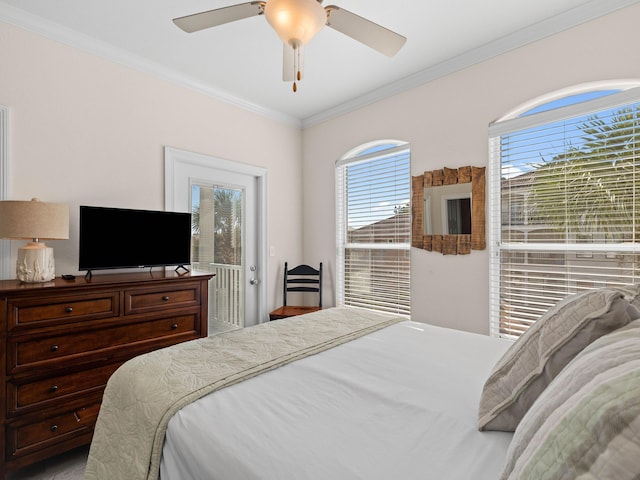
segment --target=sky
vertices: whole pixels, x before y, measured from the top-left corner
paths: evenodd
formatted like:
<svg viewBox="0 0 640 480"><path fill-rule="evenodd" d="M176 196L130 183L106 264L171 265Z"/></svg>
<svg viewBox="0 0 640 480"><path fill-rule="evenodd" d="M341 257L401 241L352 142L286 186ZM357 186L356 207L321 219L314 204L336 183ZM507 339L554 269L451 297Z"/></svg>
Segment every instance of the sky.
<svg viewBox="0 0 640 480"><path fill-rule="evenodd" d="M501 178L510 178L534 170L541 164L552 160L559 155L582 145L582 131L579 127L588 119L587 115L502 135L501 140L502 167ZM538 106L522 114L521 117L552 110L584 102L618 92L614 90L605 90L583 93L562 98ZM615 109L600 112L598 116L603 119L615 113Z"/></svg>

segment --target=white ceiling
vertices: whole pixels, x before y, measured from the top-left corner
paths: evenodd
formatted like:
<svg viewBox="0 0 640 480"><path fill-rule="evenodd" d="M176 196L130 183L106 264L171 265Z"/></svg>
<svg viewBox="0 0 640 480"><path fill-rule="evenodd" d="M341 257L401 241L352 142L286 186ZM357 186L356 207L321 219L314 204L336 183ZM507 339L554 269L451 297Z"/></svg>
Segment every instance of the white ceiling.
<svg viewBox="0 0 640 480"><path fill-rule="evenodd" d="M313 124L352 108L417 85L498 54L640 1L636 0L408 0L401 1L364 0L334 0L335 4L403 35L409 40L394 58L389 58L330 28L324 28L304 49L304 76L297 93L293 93L291 84L282 81L282 46L277 36L262 16L242 20L188 35L173 24L172 18L243 2L247 0L0 0L0 19L139 69L149 72L253 110L304 126Z"/></svg>

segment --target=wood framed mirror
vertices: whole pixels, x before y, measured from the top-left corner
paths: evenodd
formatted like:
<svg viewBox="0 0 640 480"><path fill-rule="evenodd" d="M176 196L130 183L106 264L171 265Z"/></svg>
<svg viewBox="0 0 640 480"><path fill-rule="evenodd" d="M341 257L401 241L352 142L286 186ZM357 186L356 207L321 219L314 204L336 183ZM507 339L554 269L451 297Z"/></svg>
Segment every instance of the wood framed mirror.
<svg viewBox="0 0 640 480"><path fill-rule="evenodd" d="M484 250L486 246L485 223L485 203L486 167L465 166L458 169L445 168L426 172L422 175L412 177L412 246L429 251L434 251L447 255L468 254L473 250Z"/></svg>

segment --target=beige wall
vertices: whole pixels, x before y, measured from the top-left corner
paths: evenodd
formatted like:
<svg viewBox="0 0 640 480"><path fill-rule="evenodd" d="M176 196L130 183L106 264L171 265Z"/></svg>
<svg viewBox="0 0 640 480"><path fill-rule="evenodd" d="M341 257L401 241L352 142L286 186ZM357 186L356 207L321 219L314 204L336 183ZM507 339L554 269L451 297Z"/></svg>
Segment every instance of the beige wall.
<svg viewBox="0 0 640 480"><path fill-rule="evenodd" d="M302 261L300 182L301 174L301 137L299 129L235 107L226 103L155 78L0 22L0 104L9 108L10 121L9 192L11 199L28 199L39 196L42 200L69 204L71 212L69 240L49 242L56 251L56 274L77 272L78 204L147 209L164 209L164 179L163 146L170 146L266 168L269 172L269 244L274 246L276 255L268 259L270 267L268 300L271 308L280 297L276 290L276 276L285 256L291 261ZM12 242L14 263L16 247L22 242Z"/></svg>
<svg viewBox="0 0 640 480"><path fill-rule="evenodd" d="M71 239L51 243L56 250L57 274L77 271L77 205L88 204L133 208L163 209L164 201L163 149L166 145L269 169L269 245L275 248L275 256L269 258L269 308L280 302L280 267L285 260L315 264L323 260L326 271L326 305L333 304L335 279L334 162L346 152L363 143L384 138L411 142L413 175L437 168L487 164L487 125L521 103L548 92L576 84L607 79L640 78L638 57L640 5L615 13L303 131L133 70L0 22L0 104L10 108L10 199L27 199L36 196L44 200L66 203L71 207ZM488 332L488 251L474 252L468 256L448 256L412 249L412 306L415 320L484 333Z"/></svg>
<svg viewBox="0 0 640 480"><path fill-rule="evenodd" d="M412 175L446 166L455 168L467 165L484 166L488 163L487 128L490 123L524 102L549 92L582 83L613 79L640 78L640 64L638 58L640 6L632 6L618 12L540 41L327 122L305 129L303 133L304 217L303 224L305 258L310 261L325 261L332 288L335 275L334 162L353 148L368 141L390 138L411 142ZM489 251L475 251L469 256L445 256L412 248L412 316L415 320L488 334ZM329 291L326 303L334 301Z"/></svg>

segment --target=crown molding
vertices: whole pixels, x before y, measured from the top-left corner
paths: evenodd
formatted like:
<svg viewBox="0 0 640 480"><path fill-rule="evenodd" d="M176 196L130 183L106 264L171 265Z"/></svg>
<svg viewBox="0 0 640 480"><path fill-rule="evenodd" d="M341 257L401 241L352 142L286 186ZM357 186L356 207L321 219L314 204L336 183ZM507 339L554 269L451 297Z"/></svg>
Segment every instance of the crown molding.
<svg viewBox="0 0 640 480"><path fill-rule="evenodd" d="M464 53L458 56L372 91L353 99L308 117L302 120L302 129L308 128L382 100L430 82L539 40L638 3L640 0L593 0L588 3L565 12Z"/></svg>
<svg viewBox="0 0 640 480"><path fill-rule="evenodd" d="M14 7L0 3L0 20L128 67L209 96L240 108L297 128L308 128L427 83L518 48L640 2L640 0L593 0L588 3L476 48L451 59L374 90L308 117L301 119L273 109L269 109L241 98L151 61L57 24Z"/></svg>
<svg viewBox="0 0 640 480"><path fill-rule="evenodd" d="M266 108L233 95L204 83L196 79L136 55L63 26L9 5L0 3L0 21L16 26L116 63L169 82L212 97L245 110L273 119L290 126L301 128L301 120L297 118L272 109Z"/></svg>

